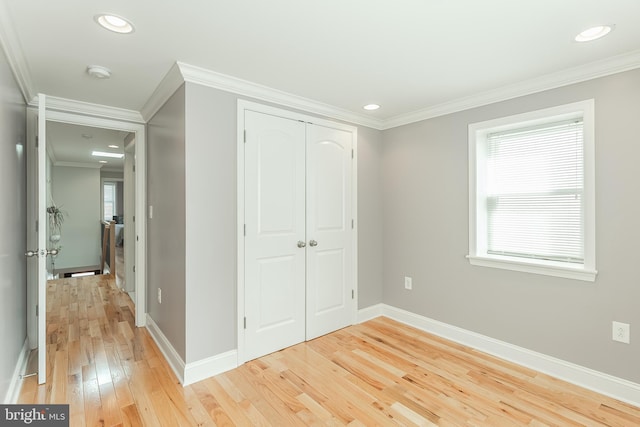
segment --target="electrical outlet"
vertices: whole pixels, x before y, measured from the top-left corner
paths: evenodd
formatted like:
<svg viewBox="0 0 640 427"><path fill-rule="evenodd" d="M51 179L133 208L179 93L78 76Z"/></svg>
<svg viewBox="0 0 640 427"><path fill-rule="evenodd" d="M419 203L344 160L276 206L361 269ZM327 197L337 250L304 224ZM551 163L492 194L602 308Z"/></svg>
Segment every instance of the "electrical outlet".
<svg viewBox="0 0 640 427"><path fill-rule="evenodd" d="M629 324L612 321L612 340L616 341L629 344L630 342L630 326Z"/></svg>
<svg viewBox="0 0 640 427"><path fill-rule="evenodd" d="M163 303L162 302L162 292L161 288L158 288L157 293L157 299L159 304Z"/></svg>
<svg viewBox="0 0 640 427"><path fill-rule="evenodd" d="M412 278L410 277L405 276L404 281L404 285L405 289L410 290L412 290Z"/></svg>

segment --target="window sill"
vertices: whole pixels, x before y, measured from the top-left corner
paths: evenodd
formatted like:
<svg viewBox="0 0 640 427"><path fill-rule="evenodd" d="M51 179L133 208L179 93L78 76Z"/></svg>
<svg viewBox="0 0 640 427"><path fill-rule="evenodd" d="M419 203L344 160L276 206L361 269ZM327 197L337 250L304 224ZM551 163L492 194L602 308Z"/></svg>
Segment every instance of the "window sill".
<svg viewBox="0 0 640 427"><path fill-rule="evenodd" d="M522 261L511 257L495 256L478 256L468 255L467 258L472 265L510 270L552 276L594 282L597 274L597 270L590 270L581 265L576 264L575 268L569 267L563 264L556 262L540 260Z"/></svg>

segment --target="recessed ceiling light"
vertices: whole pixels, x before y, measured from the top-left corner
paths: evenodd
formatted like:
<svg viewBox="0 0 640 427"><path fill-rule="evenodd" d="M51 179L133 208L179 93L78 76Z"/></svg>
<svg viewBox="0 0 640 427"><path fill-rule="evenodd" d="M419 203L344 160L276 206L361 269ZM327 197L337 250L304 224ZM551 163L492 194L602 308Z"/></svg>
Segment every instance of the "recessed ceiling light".
<svg viewBox="0 0 640 427"><path fill-rule="evenodd" d="M369 104L362 107L366 110L367 110L371 111L376 110L380 108L380 105L376 104Z"/></svg>
<svg viewBox="0 0 640 427"><path fill-rule="evenodd" d="M580 33L575 37L575 41L582 42L590 41L598 39L605 36L612 31L614 25L600 25L602 26L597 26L589 28L585 30Z"/></svg>
<svg viewBox="0 0 640 427"><path fill-rule="evenodd" d="M125 34L132 33L134 29L133 25L126 19L122 17L116 15L110 14L101 14L95 16L94 19L96 22L104 28L117 33Z"/></svg>
<svg viewBox="0 0 640 427"><path fill-rule="evenodd" d="M110 78L111 74L111 71L107 68L102 66L94 65L89 65L86 70L89 75L95 78L100 79L106 79Z"/></svg>
<svg viewBox="0 0 640 427"><path fill-rule="evenodd" d="M117 145L108 145L109 148L117 149L120 147Z"/></svg>
<svg viewBox="0 0 640 427"><path fill-rule="evenodd" d="M108 163L106 160L101 160L98 162L104 164Z"/></svg>
<svg viewBox="0 0 640 427"><path fill-rule="evenodd" d="M98 151L93 151L92 154L92 156L100 157L119 158L123 158L124 156L124 154L118 153L102 152Z"/></svg>

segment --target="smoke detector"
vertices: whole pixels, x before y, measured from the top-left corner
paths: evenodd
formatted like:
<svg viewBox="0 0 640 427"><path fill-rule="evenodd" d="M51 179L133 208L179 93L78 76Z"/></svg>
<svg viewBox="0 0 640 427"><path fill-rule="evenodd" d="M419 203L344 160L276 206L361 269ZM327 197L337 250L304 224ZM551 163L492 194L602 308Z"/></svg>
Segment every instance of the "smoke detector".
<svg viewBox="0 0 640 427"><path fill-rule="evenodd" d="M111 77L111 70L105 67L96 65L89 65L86 70L89 75L95 78L100 79L107 79Z"/></svg>

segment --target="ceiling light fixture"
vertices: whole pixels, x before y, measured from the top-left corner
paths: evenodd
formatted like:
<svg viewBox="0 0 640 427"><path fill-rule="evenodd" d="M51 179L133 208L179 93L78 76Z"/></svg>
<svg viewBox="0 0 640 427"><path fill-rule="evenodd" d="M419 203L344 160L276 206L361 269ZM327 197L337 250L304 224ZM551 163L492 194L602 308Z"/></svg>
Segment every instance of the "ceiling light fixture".
<svg viewBox="0 0 640 427"><path fill-rule="evenodd" d="M102 66L94 65L89 65L86 70L89 75L95 78L100 79L106 79L110 78L111 74L111 71L107 68Z"/></svg>
<svg viewBox="0 0 640 427"><path fill-rule="evenodd" d="M117 149L120 147L117 145L108 145L109 148Z"/></svg>
<svg viewBox="0 0 640 427"><path fill-rule="evenodd" d="M362 107L366 110L371 111L376 110L380 108L380 105L376 104L369 104Z"/></svg>
<svg viewBox="0 0 640 427"><path fill-rule="evenodd" d="M108 163L106 160L101 160L98 162L104 164Z"/></svg>
<svg viewBox="0 0 640 427"><path fill-rule="evenodd" d="M605 36L612 31L614 25L601 25L599 26L591 27L581 32L575 37L575 41L580 42L585 42L595 40Z"/></svg>
<svg viewBox="0 0 640 427"><path fill-rule="evenodd" d="M96 22L104 28L117 33L124 34L132 33L135 30L131 22L124 18L116 15L110 14L101 14L95 16L94 19Z"/></svg>
<svg viewBox="0 0 640 427"><path fill-rule="evenodd" d="M97 151L93 151L91 156L101 157L118 158L120 159L124 157L124 154L118 153L114 153Z"/></svg>

